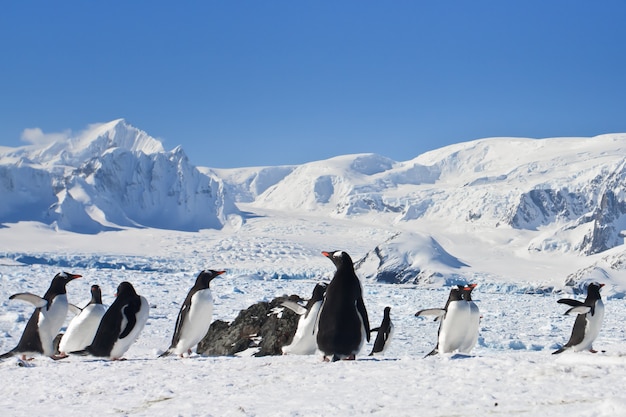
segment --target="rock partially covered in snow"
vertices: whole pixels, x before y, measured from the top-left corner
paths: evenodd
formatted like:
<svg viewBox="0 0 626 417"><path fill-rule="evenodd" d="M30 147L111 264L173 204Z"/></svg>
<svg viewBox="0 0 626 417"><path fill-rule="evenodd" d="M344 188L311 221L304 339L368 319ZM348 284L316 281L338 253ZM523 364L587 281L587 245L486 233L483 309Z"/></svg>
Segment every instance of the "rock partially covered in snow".
<svg viewBox="0 0 626 417"><path fill-rule="evenodd" d="M355 262L355 269L365 279L391 283L435 284L439 285L456 283L456 281L463 282L459 277L457 270L467 265L449 253L432 237L416 233L398 233L366 254L363 258Z"/></svg>
<svg viewBox="0 0 626 417"><path fill-rule="evenodd" d="M259 302L241 311L234 321L229 324L219 319L212 323L207 334L198 344L197 352L205 356L232 356L238 354L253 356L282 355L281 348L291 342L295 333L299 318L297 314L287 308L281 306L282 302L286 300L298 301L300 297L293 296L289 297L278 297L270 302Z"/></svg>

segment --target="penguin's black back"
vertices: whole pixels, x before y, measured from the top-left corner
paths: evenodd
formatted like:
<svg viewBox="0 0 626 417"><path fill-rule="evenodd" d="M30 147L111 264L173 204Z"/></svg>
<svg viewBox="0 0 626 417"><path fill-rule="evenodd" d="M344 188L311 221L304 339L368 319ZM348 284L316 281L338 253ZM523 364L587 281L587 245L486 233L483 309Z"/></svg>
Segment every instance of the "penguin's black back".
<svg viewBox="0 0 626 417"><path fill-rule="evenodd" d="M136 314L139 310L141 306L141 300L130 283L124 282L118 286L118 296L107 310L102 318L92 344L85 349L93 355L103 357L109 356L117 340L125 337L132 329L136 321ZM126 327L122 330L122 324L124 316L128 321Z"/></svg>
<svg viewBox="0 0 626 417"><path fill-rule="evenodd" d="M369 341L369 323L363 302L360 283L354 271L352 260L347 253L342 252L341 258L333 255L329 256L337 267L337 271L327 288L325 297L320 314L317 338L318 347L324 354L352 355L362 342L362 326L365 327L366 335ZM359 310L363 316L362 320Z"/></svg>

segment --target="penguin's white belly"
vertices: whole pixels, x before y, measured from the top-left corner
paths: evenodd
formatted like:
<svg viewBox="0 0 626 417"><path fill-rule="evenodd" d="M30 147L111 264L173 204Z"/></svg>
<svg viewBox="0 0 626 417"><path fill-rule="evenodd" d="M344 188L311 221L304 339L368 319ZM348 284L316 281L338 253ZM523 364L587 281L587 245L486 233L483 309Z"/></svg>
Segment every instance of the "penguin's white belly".
<svg viewBox="0 0 626 417"><path fill-rule="evenodd" d="M190 309L181 328L178 342L172 352L176 354L181 354L185 353L190 349L197 345L204 337L207 333L212 320L213 308L213 304L212 295L210 289L207 289L198 291L192 296L191 301Z"/></svg>
<svg viewBox="0 0 626 417"><path fill-rule="evenodd" d="M137 312L136 322L134 327L128 335L122 339L119 338L114 344L109 357L112 359L118 359L122 357L134 342L135 342L146 323L149 315L149 306L147 300L142 296L140 296L141 302L141 306L139 312ZM125 317L122 321L121 332L126 328L127 320Z"/></svg>
<svg viewBox="0 0 626 417"><path fill-rule="evenodd" d="M321 300L313 304L308 314L303 315L299 318L297 329L291 344L282 347L282 353L287 354L306 355L315 354L317 349L316 334L316 328L319 312L321 308L322 302Z"/></svg>
<svg viewBox="0 0 626 417"><path fill-rule="evenodd" d="M593 343L598 336L602 325L604 314L604 305L600 299L596 303L593 317L590 312L586 314L586 320L585 335L582 342L571 347L572 351L583 351L592 349Z"/></svg>
<svg viewBox="0 0 626 417"><path fill-rule="evenodd" d="M470 314L469 318L466 332L465 337L463 342L459 348L459 351L463 353L469 353L473 348L476 344L478 339L480 322L480 313L478 308L476 304L472 301L469 302L470 310Z"/></svg>
<svg viewBox="0 0 626 417"><path fill-rule="evenodd" d="M90 304L82 310L79 315L73 318L61 340L59 346L59 351L67 353L77 351L84 349L91 344L94 338L101 320L106 310L105 306L101 304Z"/></svg>
<svg viewBox="0 0 626 417"><path fill-rule="evenodd" d="M468 303L464 301L454 301L449 304L446 314L441 325L438 341L438 350L442 353L449 353L459 349L463 342L464 342L469 319L470 319L470 308Z"/></svg>
<svg viewBox="0 0 626 417"><path fill-rule="evenodd" d="M38 324L39 334L43 350L43 354L46 356L50 356L54 355L54 339L59 332L66 318L68 307L67 297L66 294L58 294L54 299L49 309L42 307L39 315Z"/></svg>

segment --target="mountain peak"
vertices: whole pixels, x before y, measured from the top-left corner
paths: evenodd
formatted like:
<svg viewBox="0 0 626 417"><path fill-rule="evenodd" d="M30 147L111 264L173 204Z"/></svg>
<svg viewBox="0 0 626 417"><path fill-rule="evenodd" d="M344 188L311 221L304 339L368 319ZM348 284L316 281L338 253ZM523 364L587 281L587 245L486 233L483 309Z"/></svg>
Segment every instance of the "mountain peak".
<svg viewBox="0 0 626 417"><path fill-rule="evenodd" d="M81 132L77 137L70 140L71 152L77 156L87 154L101 154L105 151L112 148L120 148L135 152L141 152L148 155L165 151L160 141L150 136L144 131L136 128L128 123L123 119L118 119L110 122L90 125L85 131Z"/></svg>

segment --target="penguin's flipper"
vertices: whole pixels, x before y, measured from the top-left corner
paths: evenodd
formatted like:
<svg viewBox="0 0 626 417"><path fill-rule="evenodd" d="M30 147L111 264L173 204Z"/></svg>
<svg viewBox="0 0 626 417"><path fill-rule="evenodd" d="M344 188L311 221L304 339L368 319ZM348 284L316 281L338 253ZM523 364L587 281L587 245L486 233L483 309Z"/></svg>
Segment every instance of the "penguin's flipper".
<svg viewBox="0 0 626 417"><path fill-rule="evenodd" d="M119 335L119 339L122 339L129 335L136 323L137 319L136 313L140 310L141 306L141 302L138 298L133 300L127 305L122 310L125 317L127 321L126 326Z"/></svg>
<svg viewBox="0 0 626 417"><path fill-rule="evenodd" d="M83 309L73 304L69 303L68 304L68 311L75 315L76 316L80 314L81 313Z"/></svg>
<svg viewBox="0 0 626 417"><path fill-rule="evenodd" d="M439 353L438 351L438 347L435 347L431 352L426 355L425 356L424 358L435 355Z"/></svg>
<svg viewBox="0 0 626 417"><path fill-rule="evenodd" d="M380 329L380 327L378 327L370 329L370 333L374 332L378 332Z"/></svg>
<svg viewBox="0 0 626 417"><path fill-rule="evenodd" d="M295 302L288 300L286 300L281 303L281 305L293 311L294 312L299 315L303 315L307 313L307 312L306 308L299 304Z"/></svg>
<svg viewBox="0 0 626 417"><path fill-rule="evenodd" d="M185 302L181 307L175 325L174 333L172 337L172 340L170 348L168 350L172 349L177 346L180 340L183 323L184 323L187 316L191 307L189 303Z"/></svg>
<svg viewBox="0 0 626 417"><path fill-rule="evenodd" d="M582 305L583 306L579 306L573 307L567 310L564 314L564 315L568 315L571 313L581 314L585 314L589 313L592 309L591 307Z"/></svg>
<svg viewBox="0 0 626 417"><path fill-rule="evenodd" d="M429 309L425 309L421 310L416 313L415 314L416 318L418 316L436 316L436 320L443 316L444 315L446 311L445 309L437 308L433 308Z"/></svg>
<svg viewBox="0 0 626 417"><path fill-rule="evenodd" d="M0 360L6 359L14 356L15 354L16 353L12 350L10 351L5 353L1 355L0 356Z"/></svg>
<svg viewBox="0 0 626 417"><path fill-rule="evenodd" d="M25 301L30 303L37 308L42 308L47 306L48 302L47 300L41 297L31 293L18 293L10 296L9 299L11 300L15 299Z"/></svg>
<svg viewBox="0 0 626 417"><path fill-rule="evenodd" d="M561 299L557 300L557 303L564 304L574 307L576 307L584 305L584 303L578 300L572 299Z"/></svg>
<svg viewBox="0 0 626 417"><path fill-rule="evenodd" d="M360 316L362 320L365 327L365 331L366 337L367 342L370 342L370 326L367 311L363 300L361 296L357 300L356 305L358 313Z"/></svg>
<svg viewBox="0 0 626 417"><path fill-rule="evenodd" d="M568 348L564 347L562 348L561 348L553 352L552 354L559 354L566 350Z"/></svg>
<svg viewBox="0 0 626 417"><path fill-rule="evenodd" d="M171 349L172 348L168 349L158 356L160 358L166 357L170 355L171 353Z"/></svg>

